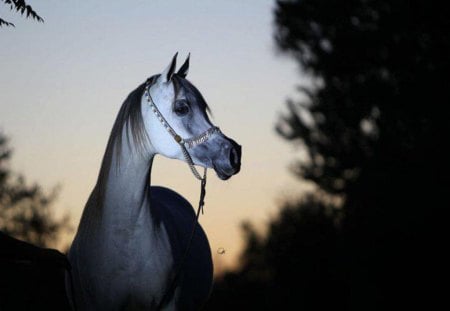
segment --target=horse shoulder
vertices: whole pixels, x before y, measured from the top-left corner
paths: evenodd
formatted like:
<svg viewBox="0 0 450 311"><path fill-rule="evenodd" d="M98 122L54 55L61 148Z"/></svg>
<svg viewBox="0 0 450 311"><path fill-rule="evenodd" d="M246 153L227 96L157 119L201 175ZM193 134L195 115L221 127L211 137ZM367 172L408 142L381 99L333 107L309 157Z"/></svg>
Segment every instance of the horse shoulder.
<svg viewBox="0 0 450 311"><path fill-rule="evenodd" d="M179 302L185 310L196 309L206 301L209 296L212 285L213 268L211 251L207 237L200 224L197 224L189 251L189 255L185 258L182 280L179 293ZM168 233L172 248L175 263L179 264L188 246L192 230L196 220L196 216L195 211L191 204L183 197L174 191L167 188L156 186L151 186L151 203L157 214L160 222L163 223Z"/></svg>
<svg viewBox="0 0 450 311"><path fill-rule="evenodd" d="M168 188L163 187L159 186L151 186L151 192L150 190L151 198L151 204L154 205L156 204L159 207L166 208L170 207L170 212L177 216L187 217L191 217L195 216L194 210L191 204L182 196L178 193Z"/></svg>

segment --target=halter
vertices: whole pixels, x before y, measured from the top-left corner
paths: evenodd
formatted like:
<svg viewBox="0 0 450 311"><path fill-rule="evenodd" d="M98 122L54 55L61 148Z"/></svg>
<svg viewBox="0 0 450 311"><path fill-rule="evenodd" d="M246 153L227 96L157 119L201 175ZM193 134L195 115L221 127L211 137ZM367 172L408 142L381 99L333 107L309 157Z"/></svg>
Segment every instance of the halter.
<svg viewBox="0 0 450 311"><path fill-rule="evenodd" d="M200 196L198 207L188 242L182 258L176 270L172 280L158 305L156 310L161 310L167 300L173 292L174 292L184 264L190 249L198 222L200 213L201 211L203 215L204 200L206 193L207 170L206 166L204 169L203 178L199 173L195 167L194 163L187 149L192 148L205 142L213 135L221 132L219 128L214 125L200 135L190 138L184 139L179 135L175 131L166 120L152 99L150 92L151 83L147 82L144 93L147 98L147 101L156 116L160 122L181 148L183 155L193 174L197 179L201 181Z"/></svg>
<svg viewBox="0 0 450 311"><path fill-rule="evenodd" d="M151 96L150 91L150 86L151 86L148 82L143 95L147 97L147 101L155 115L164 127L173 138L177 142L181 148L183 155L193 174L198 180L203 181L206 177L207 168L204 168L204 172L203 177L201 176L195 167L192 159L187 149L188 148L192 148L205 142L213 135L217 133L221 133L220 129L214 125L200 135L190 138L184 139L179 135L175 131L166 120L154 102Z"/></svg>

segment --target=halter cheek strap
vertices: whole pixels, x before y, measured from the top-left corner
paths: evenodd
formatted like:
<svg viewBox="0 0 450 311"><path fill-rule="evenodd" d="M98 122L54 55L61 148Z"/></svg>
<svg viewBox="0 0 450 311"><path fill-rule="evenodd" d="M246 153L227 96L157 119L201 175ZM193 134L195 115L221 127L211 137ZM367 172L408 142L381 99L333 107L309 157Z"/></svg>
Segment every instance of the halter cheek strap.
<svg viewBox="0 0 450 311"><path fill-rule="evenodd" d="M211 136L217 133L221 133L220 129L215 126L211 127L200 135L190 138L185 139L178 135L174 129L170 125L166 120L157 107L154 102L151 96L150 91L150 85L148 84L143 95L147 97L147 101L155 115L168 132L174 139L178 143L181 148L183 155L193 174L198 180L202 180L206 178L206 173L207 169L205 167L204 171L203 178L199 173L195 167L192 158L188 152L187 148L192 148L207 141Z"/></svg>

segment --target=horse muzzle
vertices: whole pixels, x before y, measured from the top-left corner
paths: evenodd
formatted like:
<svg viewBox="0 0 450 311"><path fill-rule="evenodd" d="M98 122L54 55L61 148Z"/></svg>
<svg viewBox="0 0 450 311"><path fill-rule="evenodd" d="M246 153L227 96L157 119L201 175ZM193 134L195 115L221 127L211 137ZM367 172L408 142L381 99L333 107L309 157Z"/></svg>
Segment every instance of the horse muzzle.
<svg viewBox="0 0 450 311"><path fill-rule="evenodd" d="M233 140L228 138L224 138L226 139L221 143L221 147L220 156L213 160L213 167L216 173L220 179L225 180L229 179L232 176L240 172L241 165L241 161L242 147Z"/></svg>

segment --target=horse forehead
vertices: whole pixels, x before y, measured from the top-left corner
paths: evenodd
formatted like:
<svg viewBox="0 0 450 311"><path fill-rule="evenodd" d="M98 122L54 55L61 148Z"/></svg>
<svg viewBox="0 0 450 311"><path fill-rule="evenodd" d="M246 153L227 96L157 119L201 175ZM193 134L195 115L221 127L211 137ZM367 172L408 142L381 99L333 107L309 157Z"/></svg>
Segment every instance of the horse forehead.
<svg viewBox="0 0 450 311"><path fill-rule="evenodd" d="M172 103L177 100L182 99L188 100L192 107L197 108L200 112L204 112L206 115L206 108L207 106L199 91L192 85L187 81L184 83L177 82L167 83L161 82L154 85L154 89L155 95L152 94L157 101L167 103ZM199 115L203 115L202 113Z"/></svg>
<svg viewBox="0 0 450 311"><path fill-rule="evenodd" d="M151 89L152 95L160 101L169 102L171 103L174 99L175 95L175 89L172 83L161 83L159 84L155 84Z"/></svg>

